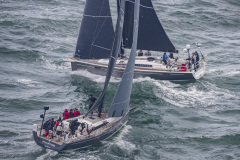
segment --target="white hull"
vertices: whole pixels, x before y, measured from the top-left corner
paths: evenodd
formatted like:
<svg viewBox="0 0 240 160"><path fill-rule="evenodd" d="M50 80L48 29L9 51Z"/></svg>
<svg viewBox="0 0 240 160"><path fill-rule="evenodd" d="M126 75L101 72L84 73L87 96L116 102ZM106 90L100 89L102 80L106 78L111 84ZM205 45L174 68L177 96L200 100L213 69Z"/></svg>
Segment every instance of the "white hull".
<svg viewBox="0 0 240 160"><path fill-rule="evenodd" d="M149 77L154 79L163 80L184 80L199 79L204 75L206 67L206 63L203 59L199 63L199 67L196 71L193 69L187 69L187 71L182 71L176 66L186 61L187 60L179 60L178 64L174 66L175 65L171 65L174 60L167 66L160 61L161 60L156 58L156 59L152 61L148 61L146 57L137 57L136 60L134 78L143 77ZM106 74L107 69L108 65L108 59L93 60L79 59L70 59L71 64L72 68L73 71L78 70L86 70L92 73L105 76ZM114 77L121 78L123 72L128 61L127 59L121 59L119 58L116 63L113 74Z"/></svg>

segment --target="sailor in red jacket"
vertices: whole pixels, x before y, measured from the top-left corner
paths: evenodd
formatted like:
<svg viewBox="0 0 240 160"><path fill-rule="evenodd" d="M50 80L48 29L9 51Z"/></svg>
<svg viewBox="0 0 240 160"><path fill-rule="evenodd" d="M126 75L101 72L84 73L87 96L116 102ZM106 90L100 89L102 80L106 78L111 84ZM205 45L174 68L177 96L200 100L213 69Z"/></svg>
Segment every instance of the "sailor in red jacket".
<svg viewBox="0 0 240 160"><path fill-rule="evenodd" d="M73 117L81 116L80 115L80 111L76 108L75 108Z"/></svg>
<svg viewBox="0 0 240 160"><path fill-rule="evenodd" d="M65 111L63 113L63 119L68 119L70 116L70 111L69 113L67 109L65 109Z"/></svg>
<svg viewBox="0 0 240 160"><path fill-rule="evenodd" d="M180 66L181 71L186 71L187 69L185 63L183 62Z"/></svg>

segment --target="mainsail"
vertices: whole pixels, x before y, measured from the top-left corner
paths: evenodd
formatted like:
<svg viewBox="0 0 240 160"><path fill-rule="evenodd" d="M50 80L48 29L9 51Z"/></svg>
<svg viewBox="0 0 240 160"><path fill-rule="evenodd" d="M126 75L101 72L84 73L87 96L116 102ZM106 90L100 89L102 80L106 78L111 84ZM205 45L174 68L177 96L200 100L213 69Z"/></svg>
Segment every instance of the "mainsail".
<svg viewBox="0 0 240 160"><path fill-rule="evenodd" d="M134 30L133 38L133 42L131 51L129 59L121 81L117 92L114 98L111 106L108 112L108 116L111 117L117 117L125 115L128 111L129 109L130 97L132 88L132 84L134 72L135 61L137 44L138 34L139 14L139 10L140 0L136 0L135 2L134 9L134 27L133 32Z"/></svg>
<svg viewBox="0 0 240 160"><path fill-rule="evenodd" d="M115 35L116 33L115 39L114 37L114 42L112 50L112 54L109 61L108 68L106 75L105 82L103 90L100 95L99 97L92 107L85 115L86 116L97 108L100 107L103 103L104 98L106 90L108 85L114 68L118 54L120 50L121 42L122 38L123 26L125 10L125 0L122 0L121 3L120 7L117 21Z"/></svg>
<svg viewBox="0 0 240 160"><path fill-rule="evenodd" d="M113 42L114 36L114 31L112 19L110 10L109 1L110 0L87 0L85 6L84 13L79 33L76 49L74 57L84 59L94 59L109 58L111 54L111 50Z"/></svg>
<svg viewBox="0 0 240 160"><path fill-rule="evenodd" d="M170 41L161 24L157 16L152 4L151 0L141 0L140 10L139 21L139 29L138 42L137 49L148 50L158 51L171 52L177 52L171 41ZM133 18L134 12L133 14L134 2L136 0L127 0L126 3L126 9L124 26L123 35L123 47L126 48L130 48L132 47L133 37Z"/></svg>

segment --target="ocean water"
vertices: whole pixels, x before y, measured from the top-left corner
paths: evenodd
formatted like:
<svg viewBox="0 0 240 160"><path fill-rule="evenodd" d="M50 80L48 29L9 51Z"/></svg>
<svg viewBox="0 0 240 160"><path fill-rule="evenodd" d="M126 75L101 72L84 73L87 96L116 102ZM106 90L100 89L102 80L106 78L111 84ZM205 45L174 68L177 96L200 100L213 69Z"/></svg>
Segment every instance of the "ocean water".
<svg viewBox="0 0 240 160"><path fill-rule="evenodd" d="M210 1L204 0L152 0L158 16L168 35L182 56L186 56L182 51L186 44L191 44L193 52L196 48L193 43L198 42L202 44L202 53L207 56L207 69L205 75L198 81L161 81L148 78L134 79L130 106L137 107L130 115L127 125L116 135L91 147L60 152L53 151L39 147L33 140L32 127L34 123L42 123L39 115L43 113L43 105L51 107L47 114L47 118L56 117L66 108L79 107L82 114L87 111L88 105L84 100L92 93L96 98L100 93L104 83L104 77L92 74L86 71L71 71L70 63L62 60L73 56L74 52L84 7L85 0L17 0L0 0L0 110L0 159L33 160L43 160L88 159L93 160L104 159L130 159L143 160L147 159L182 160L200 160L204 159L223 160L240 159L240 51L240 0L214 0ZM108 108L117 89L120 79L112 78L109 86L104 109ZM110 0L114 21L116 21L116 0Z"/></svg>

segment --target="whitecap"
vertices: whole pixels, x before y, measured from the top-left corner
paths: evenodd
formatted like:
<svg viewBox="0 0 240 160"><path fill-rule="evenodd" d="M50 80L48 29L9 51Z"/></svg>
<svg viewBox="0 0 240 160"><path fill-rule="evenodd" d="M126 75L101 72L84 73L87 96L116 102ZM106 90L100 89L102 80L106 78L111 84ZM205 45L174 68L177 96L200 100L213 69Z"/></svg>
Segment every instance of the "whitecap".
<svg viewBox="0 0 240 160"><path fill-rule="evenodd" d="M120 131L118 135L115 138L114 136L113 142L108 142L110 146L113 145L117 145L119 147L123 150L129 153L135 149L136 149L136 148L135 144L134 144L129 141L125 140L125 138L124 138L129 132L132 128L133 127L129 125L125 125Z"/></svg>
<svg viewBox="0 0 240 160"><path fill-rule="evenodd" d="M85 70L79 70L75 71L72 71L71 74L79 75L90 79L95 82L100 83L104 83L105 81L105 76L103 76L91 73L89 71ZM120 78L111 77L110 82L120 82Z"/></svg>
<svg viewBox="0 0 240 160"><path fill-rule="evenodd" d="M222 99L236 98L236 95L235 95L228 90L220 88L219 88L215 85L208 82L199 82L201 86L201 88L205 88L204 90L200 89L196 85L188 86L186 87L188 88L184 88L179 84L175 84L169 81L161 81L161 83L158 81L153 80L153 82L157 87L158 85L158 89L154 90L156 96L163 99L167 102L173 105L180 107L193 107L197 105L199 106L206 107L210 105L214 105L220 103Z"/></svg>
<svg viewBox="0 0 240 160"><path fill-rule="evenodd" d="M40 160L49 159L47 158L55 156L59 153L58 152L50 150L47 149L47 153L40 156L36 158L36 160Z"/></svg>
<svg viewBox="0 0 240 160"><path fill-rule="evenodd" d="M32 79L17 79L16 81L19 83L26 85L30 87L35 87L36 85L41 84L41 82L30 80Z"/></svg>

